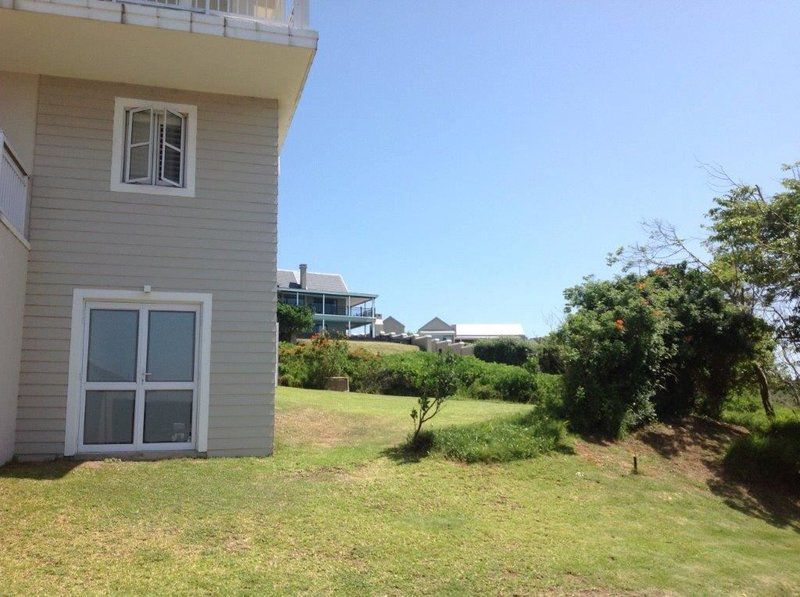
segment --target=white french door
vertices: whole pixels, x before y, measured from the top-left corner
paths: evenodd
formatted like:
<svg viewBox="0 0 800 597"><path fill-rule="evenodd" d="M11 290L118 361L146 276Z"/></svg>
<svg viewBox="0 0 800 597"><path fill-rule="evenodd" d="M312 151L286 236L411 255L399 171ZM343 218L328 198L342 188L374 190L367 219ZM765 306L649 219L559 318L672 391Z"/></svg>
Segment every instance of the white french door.
<svg viewBox="0 0 800 597"><path fill-rule="evenodd" d="M84 318L78 447L79 452L106 452L195 449L197 442L197 409L199 334L200 307L195 305L97 302L86 302Z"/></svg>

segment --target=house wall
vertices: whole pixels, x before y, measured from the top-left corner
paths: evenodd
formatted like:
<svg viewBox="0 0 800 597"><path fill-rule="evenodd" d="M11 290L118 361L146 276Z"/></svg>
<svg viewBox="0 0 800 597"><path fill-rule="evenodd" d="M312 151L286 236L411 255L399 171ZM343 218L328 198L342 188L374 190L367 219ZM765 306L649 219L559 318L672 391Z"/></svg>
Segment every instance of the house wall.
<svg viewBox="0 0 800 597"><path fill-rule="evenodd" d="M32 173L34 149L37 106L38 80L38 75L0 71L0 127L6 135L7 141L26 170L28 174Z"/></svg>
<svg viewBox="0 0 800 597"><path fill-rule="evenodd" d="M28 253L28 248L10 229L4 218L0 217L0 465L13 457L20 368L20 358Z"/></svg>
<svg viewBox="0 0 800 597"><path fill-rule="evenodd" d="M275 315L278 122L276 101L58 78L40 78L30 225L31 251L26 299L16 451L23 457L32 458L63 454L64 446L71 307L73 288L110 288L135 290L151 284L153 291L202 292L213 294L208 448L211 455L266 454L272 452L276 347ZM197 105L198 116L196 197L190 197L109 192L114 101L117 96Z"/></svg>

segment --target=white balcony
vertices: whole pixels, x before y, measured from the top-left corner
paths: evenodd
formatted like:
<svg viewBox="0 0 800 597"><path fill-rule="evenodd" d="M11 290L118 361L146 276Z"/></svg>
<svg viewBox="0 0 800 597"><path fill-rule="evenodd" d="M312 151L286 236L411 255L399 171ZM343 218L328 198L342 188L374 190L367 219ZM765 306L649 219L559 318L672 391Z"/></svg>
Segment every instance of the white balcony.
<svg viewBox="0 0 800 597"><path fill-rule="evenodd" d="M318 36L316 31L309 29L309 0L0 0L0 71L26 73L273 99L278 100L279 122L279 144L283 142L315 54Z"/></svg>
<svg viewBox="0 0 800 597"><path fill-rule="evenodd" d="M6 141L4 133L0 129L0 215L8 220L20 235L25 236L26 232L29 190L29 177L10 146Z"/></svg>
<svg viewBox="0 0 800 597"><path fill-rule="evenodd" d="M279 26L284 25L293 29L304 30L309 28L309 0L289 0L289 4L284 0L108 0L125 4L133 4L186 11L196 13L244 19L273 24Z"/></svg>

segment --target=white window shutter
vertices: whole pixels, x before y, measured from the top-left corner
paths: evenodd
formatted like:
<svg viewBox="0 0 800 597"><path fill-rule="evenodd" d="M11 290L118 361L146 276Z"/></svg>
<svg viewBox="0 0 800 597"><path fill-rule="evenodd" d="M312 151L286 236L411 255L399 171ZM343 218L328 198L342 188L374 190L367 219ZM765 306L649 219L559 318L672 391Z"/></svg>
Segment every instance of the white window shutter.
<svg viewBox="0 0 800 597"><path fill-rule="evenodd" d="M183 187L184 167L184 151L186 131L185 118L182 114L165 109L163 114L159 114L159 175L158 182L177 187Z"/></svg>

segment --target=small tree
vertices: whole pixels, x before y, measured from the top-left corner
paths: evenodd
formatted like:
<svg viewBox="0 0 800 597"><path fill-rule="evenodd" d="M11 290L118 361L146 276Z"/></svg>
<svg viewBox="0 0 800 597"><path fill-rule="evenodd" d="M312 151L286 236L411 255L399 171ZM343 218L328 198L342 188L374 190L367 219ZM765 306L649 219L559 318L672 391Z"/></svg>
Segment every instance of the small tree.
<svg viewBox="0 0 800 597"><path fill-rule="evenodd" d="M457 390L457 375L455 369L456 357L452 354L438 354L437 359L431 364L423 384L423 393L418 399L416 408L412 409L411 416L414 426L411 444L416 445L424 424L438 414L445 400Z"/></svg>
<svg viewBox="0 0 800 597"><path fill-rule="evenodd" d="M303 306L296 306L280 302L277 303L277 319L279 327L279 336L281 341L294 341L297 335L311 331L313 327L313 313L310 308Z"/></svg>

